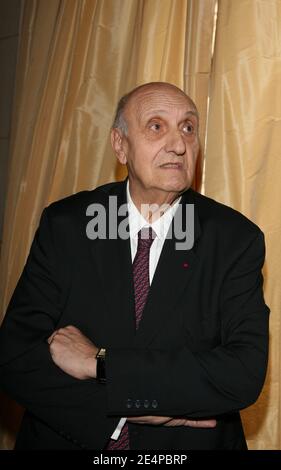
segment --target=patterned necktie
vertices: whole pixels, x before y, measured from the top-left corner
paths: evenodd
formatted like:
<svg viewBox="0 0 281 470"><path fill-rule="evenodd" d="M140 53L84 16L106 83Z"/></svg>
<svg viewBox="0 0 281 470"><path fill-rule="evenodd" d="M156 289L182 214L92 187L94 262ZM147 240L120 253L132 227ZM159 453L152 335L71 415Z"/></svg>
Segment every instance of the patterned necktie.
<svg viewBox="0 0 281 470"><path fill-rule="evenodd" d="M138 243L137 252L133 264L134 293L135 301L135 311L136 329L138 329L140 320L141 320L144 307L145 306L150 287L149 274L149 262L150 248L155 237L155 234L151 227L145 227L138 232ZM111 439L106 449L109 450L129 450L129 437L128 424L126 422L122 429L119 437L116 441Z"/></svg>
<svg viewBox="0 0 281 470"><path fill-rule="evenodd" d="M146 227L138 232L138 246L136 255L133 264L134 291L135 303L135 309L136 329L138 329L139 325L147 298L149 291L150 286L149 275L149 261L150 249L155 237L155 233L153 231L151 227Z"/></svg>

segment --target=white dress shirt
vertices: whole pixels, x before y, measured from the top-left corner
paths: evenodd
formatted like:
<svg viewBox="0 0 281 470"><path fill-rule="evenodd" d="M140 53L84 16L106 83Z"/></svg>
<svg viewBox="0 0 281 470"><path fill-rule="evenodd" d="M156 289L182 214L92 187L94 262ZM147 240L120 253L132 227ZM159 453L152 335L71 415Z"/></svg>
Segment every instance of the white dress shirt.
<svg viewBox="0 0 281 470"><path fill-rule="evenodd" d="M156 236L150 248L149 267L149 271L150 285L151 285L153 278L169 228L180 201L180 198L159 218L151 224L149 224L139 211L132 200L129 189L129 181L127 184L127 192L128 214L130 233L130 240L132 263L133 263L137 250L138 240L138 232L145 227L151 227L155 233ZM126 418L121 418L116 428L111 437L111 439L117 440L126 421Z"/></svg>

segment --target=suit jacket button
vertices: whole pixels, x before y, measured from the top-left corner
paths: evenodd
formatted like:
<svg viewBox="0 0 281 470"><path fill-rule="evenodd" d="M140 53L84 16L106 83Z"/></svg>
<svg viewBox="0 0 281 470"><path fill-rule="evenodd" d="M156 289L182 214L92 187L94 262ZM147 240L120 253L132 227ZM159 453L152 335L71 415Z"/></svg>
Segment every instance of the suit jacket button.
<svg viewBox="0 0 281 470"><path fill-rule="evenodd" d="M144 400L144 407L147 408L148 408L150 403L149 400Z"/></svg>
<svg viewBox="0 0 281 470"><path fill-rule="evenodd" d="M135 402L135 406L136 408L140 408L141 407L141 403L140 400L136 400Z"/></svg>
<svg viewBox="0 0 281 470"><path fill-rule="evenodd" d="M153 400L151 405L153 408L157 408L158 407L158 403L157 400Z"/></svg>
<svg viewBox="0 0 281 470"><path fill-rule="evenodd" d="M131 399L127 399L126 406L128 409L132 407L132 400Z"/></svg>

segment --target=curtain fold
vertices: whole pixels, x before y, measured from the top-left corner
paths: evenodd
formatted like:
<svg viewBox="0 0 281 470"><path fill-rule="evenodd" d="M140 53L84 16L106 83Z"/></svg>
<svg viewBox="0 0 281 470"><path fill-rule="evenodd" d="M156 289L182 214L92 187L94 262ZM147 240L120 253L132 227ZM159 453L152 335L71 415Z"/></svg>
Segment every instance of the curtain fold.
<svg viewBox="0 0 281 470"><path fill-rule="evenodd" d="M280 449L280 322L281 300L280 291L281 277L279 268L281 261L281 219L280 215L281 199L280 175L281 171L280 145L281 125L281 5L280 1L248 0L221 0L219 4L214 58L211 81L205 165L205 194L237 209L259 225L265 234L267 254L264 270L266 300L271 309L271 333L270 358L266 384L261 396L256 404L243 412L243 421L250 449Z"/></svg>
<svg viewBox="0 0 281 470"><path fill-rule="evenodd" d="M199 130L201 147L197 163L193 184L193 188L197 190L201 190L202 182L202 174L204 161L205 147L206 121L207 123L209 86L212 68L213 38L216 27L216 20L217 0L206 0L204 1L190 0L189 5L186 22L186 37L185 42L186 46L185 57L184 80L184 88L195 102L199 112L200 118L200 126Z"/></svg>

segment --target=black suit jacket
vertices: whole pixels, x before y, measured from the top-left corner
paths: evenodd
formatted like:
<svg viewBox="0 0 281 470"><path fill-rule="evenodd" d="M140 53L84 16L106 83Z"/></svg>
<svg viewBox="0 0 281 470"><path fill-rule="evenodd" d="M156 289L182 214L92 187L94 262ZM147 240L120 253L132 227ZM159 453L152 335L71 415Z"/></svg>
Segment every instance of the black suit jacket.
<svg viewBox="0 0 281 470"><path fill-rule="evenodd" d="M46 449L104 448L121 416L148 415L201 417L217 417L218 423L215 429L201 429L129 424L131 449L240 449L246 447L239 411L255 402L261 390L266 372L268 344L268 309L263 300L261 270L264 260L264 238L259 228L239 213L189 189L183 194L180 205L195 204L195 240L192 250L176 251L174 239L166 239L157 267L139 328L136 333L134 318L134 302L130 240L89 239L86 235L86 227L91 218L86 214L88 206L95 203L105 207L108 216L109 196L117 196L117 207L126 202L126 185L124 181L103 186L93 191L84 191L52 204L44 210L25 268L16 288L0 331L1 384L3 389L27 409L17 441L17 448ZM77 380L66 374L53 363L46 340L54 330L67 325L75 325L97 345L107 348L106 366L107 384L103 385L93 380Z"/></svg>

